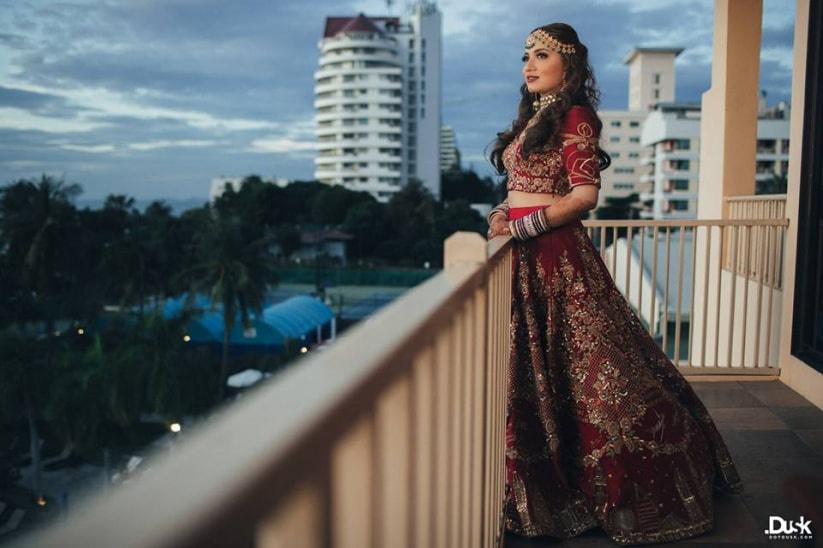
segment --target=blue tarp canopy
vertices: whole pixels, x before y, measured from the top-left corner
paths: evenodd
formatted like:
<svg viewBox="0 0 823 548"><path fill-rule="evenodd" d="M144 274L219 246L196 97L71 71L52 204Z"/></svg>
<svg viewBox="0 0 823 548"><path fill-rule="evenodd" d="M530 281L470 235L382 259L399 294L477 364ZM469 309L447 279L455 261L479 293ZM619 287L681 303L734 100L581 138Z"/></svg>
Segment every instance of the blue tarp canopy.
<svg viewBox="0 0 823 548"><path fill-rule="evenodd" d="M276 346L283 346L286 338L300 339L332 319L334 313L327 305L315 298L301 295L293 297L264 309L262 315L250 312L250 329L244 329L238 312L229 341L231 345ZM196 311L187 325L187 333L195 343L222 343L224 330L222 306L218 305L211 311L211 302L207 297L199 295L193 300L193 307ZM185 297L167 300L163 309L164 317L168 318L180 315L184 308Z"/></svg>
<svg viewBox="0 0 823 548"><path fill-rule="evenodd" d="M330 321L333 316L333 312L326 304L315 298L307 296L296 296L268 307L263 312L263 320L276 329L286 337L297 339Z"/></svg>

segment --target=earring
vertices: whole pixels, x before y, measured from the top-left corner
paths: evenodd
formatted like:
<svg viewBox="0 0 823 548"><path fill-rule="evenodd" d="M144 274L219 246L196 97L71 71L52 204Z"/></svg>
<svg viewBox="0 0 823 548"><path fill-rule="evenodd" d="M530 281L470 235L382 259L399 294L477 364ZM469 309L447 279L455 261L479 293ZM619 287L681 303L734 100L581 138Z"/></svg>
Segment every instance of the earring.
<svg viewBox="0 0 823 548"><path fill-rule="evenodd" d="M533 93L533 101L532 106L534 111L538 111L540 108L540 97L538 93Z"/></svg>

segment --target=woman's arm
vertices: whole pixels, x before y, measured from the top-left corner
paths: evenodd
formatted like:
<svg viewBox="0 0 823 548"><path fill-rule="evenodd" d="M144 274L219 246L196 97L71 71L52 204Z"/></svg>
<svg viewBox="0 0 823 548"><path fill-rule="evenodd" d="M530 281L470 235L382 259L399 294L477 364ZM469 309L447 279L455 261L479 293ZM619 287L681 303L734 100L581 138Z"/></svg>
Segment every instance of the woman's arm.
<svg viewBox="0 0 823 548"><path fill-rule="evenodd" d="M550 227L561 226L578 218L584 212L597 206L599 191L595 185L578 185L573 188L569 194L567 194L553 204L544 208L544 213L548 221Z"/></svg>
<svg viewBox="0 0 823 548"><path fill-rule="evenodd" d="M491 209L487 216L487 221L490 226L495 215L502 215L505 220L508 220L508 214L509 210L508 197L504 201L498 204Z"/></svg>
<svg viewBox="0 0 823 548"><path fill-rule="evenodd" d="M513 238L521 240L536 236L554 227L561 226L578 218L582 212L596 207L601 185L597 152L600 130L595 113L587 108L578 106L570 109L565 116L560 130L562 141L562 155L571 191L553 204L530 214L524 219L509 223Z"/></svg>

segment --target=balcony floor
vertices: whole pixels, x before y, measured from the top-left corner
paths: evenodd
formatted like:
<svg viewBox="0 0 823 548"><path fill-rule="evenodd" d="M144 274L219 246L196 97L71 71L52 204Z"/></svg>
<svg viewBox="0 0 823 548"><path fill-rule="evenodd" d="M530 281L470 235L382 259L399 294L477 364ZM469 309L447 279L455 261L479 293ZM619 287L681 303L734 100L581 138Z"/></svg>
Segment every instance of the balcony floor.
<svg viewBox="0 0 823 548"><path fill-rule="evenodd" d="M823 491L823 412L780 381L736 381L692 382L693 386L713 417L733 457L746 491L738 495L715 495L715 529L703 535L669 544L696 545L750 545L815 546L814 542L823 540L818 533L812 541L786 540L767 540L763 532L768 528L768 515L778 515L787 520L797 520L801 514L812 521L812 532L821 531L820 521L811 516L812 508L823 509L823 494L811 495ZM507 548L541 547L617 546L599 529L593 529L573 539L564 540L542 537L527 539L510 534L506 535L505 544ZM800 493L790 476L800 476L804 491ZM815 501L801 506L798 498L817 496Z"/></svg>

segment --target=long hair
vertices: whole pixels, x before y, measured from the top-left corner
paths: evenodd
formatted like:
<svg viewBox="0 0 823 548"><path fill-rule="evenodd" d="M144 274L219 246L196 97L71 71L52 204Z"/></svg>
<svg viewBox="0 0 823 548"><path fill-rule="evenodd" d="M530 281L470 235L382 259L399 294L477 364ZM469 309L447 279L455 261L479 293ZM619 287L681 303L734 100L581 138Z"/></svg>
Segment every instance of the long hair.
<svg viewBox="0 0 823 548"><path fill-rule="evenodd" d="M538 27L561 42L574 45L575 53L569 54L561 53L565 71L566 86L559 94L556 102L542 109L538 114L539 118L524 137L521 149L523 159L533 152L546 146L555 147L559 145L559 129L564 116L571 106L578 105L591 108L601 129L602 122L596 112L600 99L600 95L593 72L588 59L588 49L579 40L577 33L570 25L560 22ZM506 169L502 158L504 149L526 126L533 114L533 94L529 92L525 82L520 87L521 97L518 108L518 113L509 130L498 133L489 159L499 174L504 174ZM611 163L611 157L598 146L599 169L606 169Z"/></svg>

